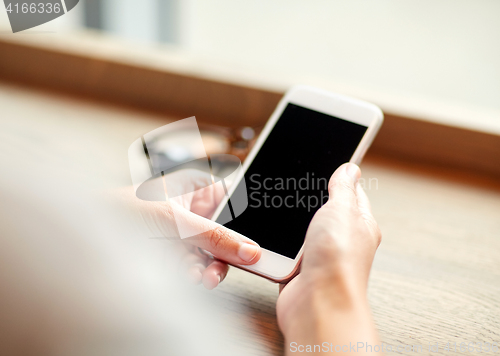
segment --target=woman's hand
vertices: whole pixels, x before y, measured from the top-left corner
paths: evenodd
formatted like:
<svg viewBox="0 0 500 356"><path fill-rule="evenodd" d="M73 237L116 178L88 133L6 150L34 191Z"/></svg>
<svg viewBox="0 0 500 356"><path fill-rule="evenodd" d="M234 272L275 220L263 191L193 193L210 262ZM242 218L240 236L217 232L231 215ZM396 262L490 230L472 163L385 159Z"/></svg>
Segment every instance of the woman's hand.
<svg viewBox="0 0 500 356"><path fill-rule="evenodd" d="M122 192L122 196L127 199L133 210L138 210L153 236L170 239L179 242L180 251L183 255L181 267L195 283L203 283L206 288L213 289L225 278L229 267L224 261L231 263L247 265L257 262L261 255L261 250L257 243L221 225L209 220L226 194L221 183L213 184L211 175L203 172L191 169L175 171L165 176L171 189L166 193L173 197L164 202L156 202L144 201L136 198L133 189L129 187ZM218 258L214 260L199 251L200 247ZM179 235L180 230L193 232L188 234L181 234L182 240Z"/></svg>
<svg viewBox="0 0 500 356"><path fill-rule="evenodd" d="M366 194L358 183L361 173L357 166L349 163L338 168L331 178L329 184L329 201L315 214L307 232L300 274L285 286L283 286L277 305L277 315L279 324L288 342L296 342L300 345L325 342L349 345L349 342L377 342L377 337L371 318L366 296L368 279L375 252L381 241L381 234L377 224L371 213L370 205Z"/></svg>

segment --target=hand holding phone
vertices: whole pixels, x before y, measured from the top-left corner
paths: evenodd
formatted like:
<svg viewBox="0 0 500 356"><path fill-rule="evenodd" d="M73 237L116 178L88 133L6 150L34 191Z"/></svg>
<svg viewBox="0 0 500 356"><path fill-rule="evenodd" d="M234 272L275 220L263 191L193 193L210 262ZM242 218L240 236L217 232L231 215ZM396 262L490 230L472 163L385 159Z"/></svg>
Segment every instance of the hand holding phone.
<svg viewBox="0 0 500 356"><path fill-rule="evenodd" d="M350 162L337 168L329 183L329 201L318 210L310 224L307 234L300 274L285 285L281 285L277 306L277 317L279 325L292 352L301 351L299 345L311 345L322 344L326 339L332 345L348 345L351 340L363 340L364 344L376 345L380 344L372 317L367 297L368 278L374 257L381 240L380 230L371 212L370 204L361 184L358 183L361 173L358 167ZM323 349L324 353L335 349Z"/></svg>
<svg viewBox="0 0 500 356"><path fill-rule="evenodd" d="M345 162L359 163L376 135L383 121L383 114L379 108L369 103L309 87L299 86L291 89L279 103L243 165L243 174L236 179L229 192L229 199L224 199L214 214L212 219L258 243L262 248L262 256L256 264L249 266L233 264L238 267L277 282L289 281L296 274L302 257L304 240L309 224L315 213L328 199L328 180L335 170ZM224 218L227 211L233 212L232 205L236 205L237 194L245 186L248 193L248 206L232 220Z"/></svg>

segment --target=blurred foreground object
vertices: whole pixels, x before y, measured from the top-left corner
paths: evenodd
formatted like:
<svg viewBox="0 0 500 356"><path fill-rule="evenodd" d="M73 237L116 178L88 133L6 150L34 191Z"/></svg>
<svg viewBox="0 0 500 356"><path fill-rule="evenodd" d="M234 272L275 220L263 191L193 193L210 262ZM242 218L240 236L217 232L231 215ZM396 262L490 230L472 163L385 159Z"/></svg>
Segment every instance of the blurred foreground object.
<svg viewBox="0 0 500 356"><path fill-rule="evenodd" d="M137 226L138 220L121 206L104 200L101 193L95 190L96 182L90 173L76 165L72 171L61 163L61 156L33 151L17 144L23 140L6 125L0 131L0 163L4 170L0 176L0 302L0 355L62 355L66 356L95 355L119 356L136 355L207 355L234 354L219 336L224 334L223 323L212 324L217 312L178 280L173 268L176 264L167 241L152 241L142 237Z"/></svg>

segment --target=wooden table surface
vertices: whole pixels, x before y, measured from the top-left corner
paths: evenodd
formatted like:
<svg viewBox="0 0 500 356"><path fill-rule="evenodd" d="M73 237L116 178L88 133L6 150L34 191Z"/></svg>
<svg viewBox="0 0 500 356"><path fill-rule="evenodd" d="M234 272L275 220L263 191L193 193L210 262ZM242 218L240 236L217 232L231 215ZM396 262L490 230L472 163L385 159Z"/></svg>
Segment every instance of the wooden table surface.
<svg viewBox="0 0 500 356"><path fill-rule="evenodd" d="M446 343L500 342L500 183L468 173L447 171L436 167L427 167L380 158L368 157L362 165L365 187L383 234L383 241L377 253L370 280L369 298L382 341L391 345L423 345L423 354L429 354L428 345L438 343L440 350L433 355L468 353L442 350ZM32 90L10 84L0 83L1 128L12 131L14 139L34 143L46 153L59 155L68 166L87 165L98 186L113 187L130 183L127 158L127 150L130 143L140 135L168 122L168 118L161 117L96 103ZM275 284L233 268L228 277L217 290L209 293L212 300L222 308L221 316L231 325L231 339L249 355L282 355L284 347L282 336L276 324L275 307L278 292ZM407 350L396 353L409 355L415 353Z"/></svg>

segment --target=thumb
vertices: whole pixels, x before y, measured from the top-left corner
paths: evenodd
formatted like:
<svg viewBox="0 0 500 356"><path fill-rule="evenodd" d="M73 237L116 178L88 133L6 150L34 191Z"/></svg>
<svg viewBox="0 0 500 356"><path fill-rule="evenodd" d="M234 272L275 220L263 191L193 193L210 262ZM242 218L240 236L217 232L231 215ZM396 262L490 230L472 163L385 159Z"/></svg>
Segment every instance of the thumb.
<svg viewBox="0 0 500 356"><path fill-rule="evenodd" d="M346 163L337 168L337 169L332 176L329 182L328 188L329 194L329 201L335 205L346 206L352 207L357 205L357 192L356 187L361 174L359 167L355 164L351 163Z"/></svg>
<svg viewBox="0 0 500 356"><path fill-rule="evenodd" d="M233 264L252 264L258 261L261 255L261 250L258 244L242 235L219 224L196 214L174 203L172 205L176 224L182 239L186 242L203 249L209 252L217 258Z"/></svg>

